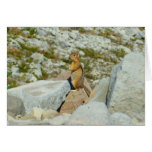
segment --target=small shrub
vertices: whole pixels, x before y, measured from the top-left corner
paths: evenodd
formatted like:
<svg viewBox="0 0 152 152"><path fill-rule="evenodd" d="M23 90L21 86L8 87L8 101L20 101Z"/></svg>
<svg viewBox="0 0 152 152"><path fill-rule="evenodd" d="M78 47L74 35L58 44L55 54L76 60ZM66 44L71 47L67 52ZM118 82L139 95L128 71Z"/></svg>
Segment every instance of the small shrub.
<svg viewBox="0 0 152 152"><path fill-rule="evenodd" d="M68 31L76 30L80 32L78 33L85 34L89 34L96 35L95 31L94 32L95 29L94 27L94 30L85 30L85 28L83 27L72 27L68 29L70 30Z"/></svg>
<svg viewBox="0 0 152 152"><path fill-rule="evenodd" d="M61 60L64 62L69 64L70 63L69 59L66 59L62 58Z"/></svg>
<svg viewBox="0 0 152 152"><path fill-rule="evenodd" d="M31 38L35 37L35 36L37 33L37 29L33 27L26 27L25 30L29 31Z"/></svg>
<svg viewBox="0 0 152 152"><path fill-rule="evenodd" d="M85 54L85 56L93 58L100 58L101 54L100 56L100 53L97 52L90 48L82 49L84 48L77 48L80 50L84 52Z"/></svg>
<svg viewBox="0 0 152 152"><path fill-rule="evenodd" d="M7 72L7 77L8 77L12 76L12 72Z"/></svg>
<svg viewBox="0 0 152 152"><path fill-rule="evenodd" d="M49 50L45 52L41 52L43 51L39 52L42 54L47 58L57 59L57 56L54 55L54 50L52 49Z"/></svg>
<svg viewBox="0 0 152 152"><path fill-rule="evenodd" d="M7 89L9 89L19 86L15 79L14 79L10 76L8 77L7 78Z"/></svg>
<svg viewBox="0 0 152 152"><path fill-rule="evenodd" d="M19 72L23 72L24 73L28 72L29 68L30 70L29 64L28 64L25 62L23 60L19 66Z"/></svg>
<svg viewBox="0 0 152 152"><path fill-rule="evenodd" d="M29 28L31 27L24 28L29 31L30 34L25 34L22 30L22 29L15 27L8 27L7 29L7 33L10 34L12 34L14 39L15 39L16 36L16 39L18 35L28 38L34 38L37 32L36 28Z"/></svg>
<svg viewBox="0 0 152 152"><path fill-rule="evenodd" d="M118 57L124 57L126 55L126 51L125 53L124 49L119 49L115 50L113 50L110 52L114 54Z"/></svg>
<svg viewBox="0 0 152 152"><path fill-rule="evenodd" d="M39 50L38 47L34 46L29 46L22 43L19 43L22 49L22 50L26 50L33 53L38 51Z"/></svg>
<svg viewBox="0 0 152 152"><path fill-rule="evenodd" d="M69 68L65 65L61 65L60 68L63 69L67 70Z"/></svg>
<svg viewBox="0 0 152 152"><path fill-rule="evenodd" d="M85 73L84 76L89 79L96 79L94 75L87 73Z"/></svg>
<svg viewBox="0 0 152 152"><path fill-rule="evenodd" d="M145 29L145 27L137 27L142 31L146 30Z"/></svg>
<svg viewBox="0 0 152 152"><path fill-rule="evenodd" d="M41 69L42 75L41 79L43 79L43 80L47 79L49 75L48 74L42 67Z"/></svg>

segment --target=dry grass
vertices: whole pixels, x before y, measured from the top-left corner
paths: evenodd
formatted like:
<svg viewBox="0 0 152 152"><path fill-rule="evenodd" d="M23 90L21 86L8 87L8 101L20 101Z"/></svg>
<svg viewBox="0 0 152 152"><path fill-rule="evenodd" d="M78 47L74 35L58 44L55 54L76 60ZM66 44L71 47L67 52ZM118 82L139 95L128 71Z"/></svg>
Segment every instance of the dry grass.
<svg viewBox="0 0 152 152"><path fill-rule="evenodd" d="M8 34L12 34L18 36L18 35L28 38L34 38L35 37L33 32L31 31L33 31L31 27L31 29L30 34L26 34L20 29L16 27L8 27L7 30Z"/></svg>
<svg viewBox="0 0 152 152"><path fill-rule="evenodd" d="M12 55L15 59L19 60L17 59L21 59L25 56L28 57L32 54L30 52L26 52L16 48L7 48L7 55Z"/></svg>

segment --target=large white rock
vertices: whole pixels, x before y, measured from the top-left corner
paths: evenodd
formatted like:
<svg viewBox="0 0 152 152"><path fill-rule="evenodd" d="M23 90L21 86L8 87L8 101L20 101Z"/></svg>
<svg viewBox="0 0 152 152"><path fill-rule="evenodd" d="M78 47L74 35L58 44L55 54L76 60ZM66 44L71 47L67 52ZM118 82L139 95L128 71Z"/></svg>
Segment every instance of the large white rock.
<svg viewBox="0 0 152 152"><path fill-rule="evenodd" d="M114 113L111 115L111 119L112 125L123 126L125 126L132 125L132 121L130 117L129 116L125 114L120 112L115 112L117 113Z"/></svg>
<svg viewBox="0 0 152 152"><path fill-rule="evenodd" d="M65 125L65 124L69 119L71 115L72 114L67 114L65 113L59 116L54 117L53 119L45 119L41 120L30 118L32 119L22 120L17 120L15 119L9 115L8 114L7 121L7 125L12 126L18 126L33 125L52 125L50 126L56 125L54 126L61 125Z"/></svg>
<svg viewBox="0 0 152 152"><path fill-rule="evenodd" d="M26 113L29 113L33 107L38 107L46 110L49 109L57 110L65 99L66 95L70 90L70 86L68 82L69 81L64 80L60 81L42 80L40 81L39 81L24 85L16 88L10 89L7 92L8 95L17 97L22 100L25 108Z"/></svg>
<svg viewBox="0 0 152 152"><path fill-rule="evenodd" d="M50 125L65 125L65 124L69 119L71 115L72 114L63 113L65 114L63 114L59 116L54 117L53 119L50 119Z"/></svg>
<svg viewBox="0 0 152 152"><path fill-rule="evenodd" d="M114 67L113 71L112 71L110 83L107 98L107 104L109 109L111 113L117 112L121 112L126 114L133 118L137 119L138 122L144 122L145 112L145 62L143 53L131 53L127 55L126 55L122 63Z"/></svg>
<svg viewBox="0 0 152 152"><path fill-rule="evenodd" d="M102 102L106 103L106 96L108 91L109 83L109 77L105 78L104 77L101 81L100 79L99 85L98 85L96 90L97 90L94 96L91 100L90 102Z"/></svg>
<svg viewBox="0 0 152 152"><path fill-rule="evenodd" d="M35 38L30 38L32 39L27 39L26 44L31 47L37 47L41 50L42 50L46 51L50 49L50 48L49 44L45 41L39 40Z"/></svg>
<svg viewBox="0 0 152 152"><path fill-rule="evenodd" d="M25 120L18 120L14 119L9 116L7 123L8 126L32 126L37 125L35 126L40 125L46 125L44 126L49 125L50 125L50 119L40 120L31 119Z"/></svg>
<svg viewBox="0 0 152 152"><path fill-rule="evenodd" d="M11 96L7 96L7 113L12 116L23 115L25 114L25 108L23 104L22 100L16 97Z"/></svg>
<svg viewBox="0 0 152 152"><path fill-rule="evenodd" d="M42 63L44 59L44 55L39 53L33 53L31 57L33 58L34 62L41 63Z"/></svg>
<svg viewBox="0 0 152 152"><path fill-rule="evenodd" d="M76 109L77 110L73 112L70 118L66 124L69 125L109 125L111 124L110 115L105 104L101 102L89 102L88 104L84 105L81 106Z"/></svg>

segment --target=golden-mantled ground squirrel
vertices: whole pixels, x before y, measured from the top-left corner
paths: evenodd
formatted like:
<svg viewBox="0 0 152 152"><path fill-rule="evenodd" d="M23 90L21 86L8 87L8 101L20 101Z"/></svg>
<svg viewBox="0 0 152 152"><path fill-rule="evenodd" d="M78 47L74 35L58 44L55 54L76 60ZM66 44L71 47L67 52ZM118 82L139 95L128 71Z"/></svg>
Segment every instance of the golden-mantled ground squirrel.
<svg viewBox="0 0 152 152"><path fill-rule="evenodd" d="M90 96L90 91L84 84L84 72L81 64L79 58L79 54L78 52L74 52L70 54L69 58L71 61L71 65L70 63L69 68L71 71L71 82L75 89L78 90L81 88L85 88L84 89L88 96Z"/></svg>

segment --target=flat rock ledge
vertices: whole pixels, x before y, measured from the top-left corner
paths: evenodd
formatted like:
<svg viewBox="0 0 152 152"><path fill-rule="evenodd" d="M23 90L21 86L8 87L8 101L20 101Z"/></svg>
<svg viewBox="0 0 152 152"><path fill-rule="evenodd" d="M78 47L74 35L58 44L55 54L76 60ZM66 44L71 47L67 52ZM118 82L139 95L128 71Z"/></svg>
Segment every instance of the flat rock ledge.
<svg viewBox="0 0 152 152"><path fill-rule="evenodd" d="M51 109L56 110L58 109L64 100L65 100L66 96L70 90L70 86L68 82L69 81L64 80L60 81L42 80L28 84L15 88L11 89L7 91L7 95L10 97L16 97L22 100L22 101L24 105L26 114L30 113L32 109L32 108L36 107L41 108L45 110Z"/></svg>

